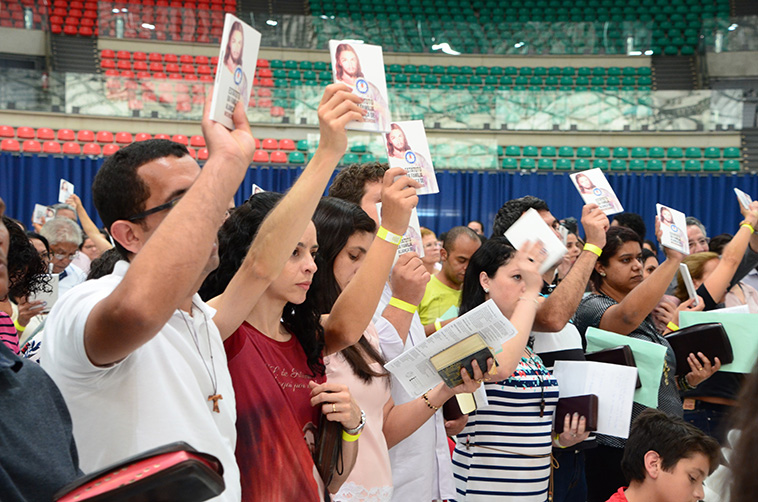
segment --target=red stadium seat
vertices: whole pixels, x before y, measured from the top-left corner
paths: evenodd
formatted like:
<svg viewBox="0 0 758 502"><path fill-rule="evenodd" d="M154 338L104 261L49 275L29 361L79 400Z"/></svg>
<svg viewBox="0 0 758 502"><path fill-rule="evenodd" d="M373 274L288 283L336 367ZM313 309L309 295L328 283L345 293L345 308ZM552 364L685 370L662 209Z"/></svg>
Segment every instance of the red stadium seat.
<svg viewBox="0 0 758 502"><path fill-rule="evenodd" d="M78 31L80 36L90 37L94 35L94 32L92 28L87 26L80 26Z"/></svg>
<svg viewBox="0 0 758 502"><path fill-rule="evenodd" d="M148 66L147 62L143 61L135 61L133 65L133 69L138 72L147 72L148 70Z"/></svg>
<svg viewBox="0 0 758 502"><path fill-rule="evenodd" d="M137 133L134 138L135 142L139 142L147 140L152 139L152 138L151 134L147 133Z"/></svg>
<svg viewBox="0 0 758 502"><path fill-rule="evenodd" d="M206 145L204 138L202 135L193 135L190 139L190 145L194 147L205 147Z"/></svg>
<svg viewBox="0 0 758 502"><path fill-rule="evenodd" d="M103 49L101 52L101 58L106 59L114 59L116 56L115 52L111 49Z"/></svg>
<svg viewBox="0 0 758 502"><path fill-rule="evenodd" d="M171 136L167 134L161 133L154 135L154 139L158 139L171 140Z"/></svg>
<svg viewBox="0 0 758 502"><path fill-rule="evenodd" d="M180 69L182 73L187 75L190 74L194 75L195 73L195 67L191 64L183 64Z"/></svg>
<svg viewBox="0 0 758 502"><path fill-rule="evenodd" d="M81 155L81 148L79 143L73 142L65 142L62 147L62 151L64 154L77 155Z"/></svg>
<svg viewBox="0 0 758 502"><path fill-rule="evenodd" d="M151 62L156 62L161 63L163 60L163 54L153 52L149 54L148 59Z"/></svg>
<svg viewBox="0 0 758 502"><path fill-rule="evenodd" d="M149 68L150 71L155 73L156 72L163 72L163 66L160 62L154 61L150 63Z"/></svg>
<svg viewBox="0 0 758 502"><path fill-rule="evenodd" d="M95 136L93 131L87 130L81 130L77 132L76 140L83 143L90 143L95 141Z"/></svg>
<svg viewBox="0 0 758 502"><path fill-rule="evenodd" d="M116 58L120 60L126 60L130 61L131 59L131 54L129 51L123 50L119 50L116 54Z"/></svg>
<svg viewBox="0 0 758 502"><path fill-rule="evenodd" d="M132 59L135 61L145 61L147 60L147 56L145 52L137 51L135 51L132 55Z"/></svg>
<svg viewBox="0 0 758 502"><path fill-rule="evenodd" d="M198 160L207 160L209 155L208 149L206 148L200 148L198 151Z"/></svg>
<svg viewBox="0 0 758 502"><path fill-rule="evenodd" d="M208 65L209 63L209 59L207 56L199 55L195 57L195 63L199 65Z"/></svg>
<svg viewBox="0 0 758 502"><path fill-rule="evenodd" d="M259 78L272 78L273 76L272 70L267 68L263 68L257 71L257 73Z"/></svg>
<svg viewBox="0 0 758 502"><path fill-rule="evenodd" d="M58 141L74 141L76 138L74 131L70 129L59 129L57 135ZM42 129L38 130L38 138L42 139L46 139L39 135Z"/></svg>
<svg viewBox="0 0 758 502"><path fill-rule="evenodd" d="M199 65L197 68L197 73L200 75L211 75L212 72L210 67L206 65Z"/></svg>
<svg viewBox="0 0 758 502"><path fill-rule="evenodd" d="M14 139L3 139L0 143L0 148L2 151L15 152L20 152L20 146L18 141Z"/></svg>
<svg viewBox="0 0 758 502"><path fill-rule="evenodd" d="M183 145L188 146L189 144L189 139L186 135L177 134L171 137L172 141L179 143Z"/></svg>
<svg viewBox="0 0 758 502"><path fill-rule="evenodd" d="M286 153L281 151L275 151L271 153L270 161L273 163L287 163L288 159Z"/></svg>
<svg viewBox="0 0 758 502"><path fill-rule="evenodd" d="M269 68L270 66L269 60L265 59L258 59L257 62L256 67L259 68Z"/></svg>
<svg viewBox="0 0 758 502"><path fill-rule="evenodd" d="M123 144L129 144L133 142L133 138L131 133L127 132L117 132L115 136L115 139L116 143Z"/></svg>
<svg viewBox="0 0 758 502"><path fill-rule="evenodd" d="M197 159L197 154L196 150L192 148L188 148L189 155L194 159Z"/></svg>
<svg viewBox="0 0 758 502"><path fill-rule="evenodd" d="M260 97L272 98L272 92L270 88L267 88L261 87L257 89L257 95Z"/></svg>
<svg viewBox="0 0 758 502"><path fill-rule="evenodd" d="M279 149L285 151L294 151L296 148L295 143L293 140L289 139L283 139L279 141Z"/></svg>
<svg viewBox="0 0 758 502"><path fill-rule="evenodd" d="M35 140L25 140L22 145L22 151L25 153L40 153L42 150L42 146L40 142Z"/></svg>
<svg viewBox="0 0 758 502"><path fill-rule="evenodd" d="M103 151L102 152L104 156L110 156L117 152L120 148L120 146L115 144L108 144L103 147Z"/></svg>
<svg viewBox="0 0 758 502"><path fill-rule="evenodd" d="M164 61L167 63L174 63L174 64L178 63L178 59L177 55L173 54L165 54L164 57Z"/></svg>
<svg viewBox="0 0 758 502"><path fill-rule="evenodd" d="M15 136L15 131L13 127L9 126L0 126L0 138L14 138Z"/></svg>
<svg viewBox="0 0 758 502"><path fill-rule="evenodd" d="M198 81L198 79L197 75L193 74L184 74L183 77L185 81Z"/></svg>
<svg viewBox="0 0 758 502"><path fill-rule="evenodd" d="M185 64L193 64L194 62L194 58L190 55L185 54L180 56L179 61L180 63Z"/></svg>
<svg viewBox="0 0 758 502"><path fill-rule="evenodd" d="M18 127L17 132L17 137L21 139L35 139L36 135L34 128L24 126Z"/></svg>
<svg viewBox="0 0 758 502"><path fill-rule="evenodd" d="M284 108L279 106L272 106L270 110L270 115L273 117L283 117L285 114Z"/></svg>
<svg viewBox="0 0 758 502"><path fill-rule="evenodd" d="M176 63L167 63L165 67L166 72L169 73L180 73L180 68L178 64Z"/></svg>
<svg viewBox="0 0 758 502"><path fill-rule="evenodd" d="M263 150L256 150L254 153L253 159L252 163L269 163L270 159L269 157L269 153Z"/></svg>
<svg viewBox="0 0 758 502"><path fill-rule="evenodd" d="M116 64L116 68L120 70L131 70L132 66L131 62L126 60L119 60Z"/></svg>
<svg viewBox="0 0 758 502"><path fill-rule="evenodd" d="M255 145L255 149L257 150L261 148L261 143L259 139L258 138L254 138Z"/></svg>
<svg viewBox="0 0 758 502"><path fill-rule="evenodd" d="M113 143L114 140L113 135L110 131L99 131L96 135L96 141L99 143Z"/></svg>
<svg viewBox="0 0 758 502"><path fill-rule="evenodd" d="M265 150L278 150L279 146L278 145L278 141L275 139L269 138L262 140L262 148Z"/></svg>
<svg viewBox="0 0 758 502"><path fill-rule="evenodd" d="M43 143L43 147L42 149L43 153L60 154L61 152L61 147L60 143L53 141L47 141Z"/></svg>
<svg viewBox="0 0 758 502"><path fill-rule="evenodd" d="M99 144L93 143L88 143L83 146L82 151L83 155L91 155L96 156L101 155L101 148Z"/></svg>
<svg viewBox="0 0 758 502"><path fill-rule="evenodd" d="M71 25L65 25L63 29L63 33L70 36L74 36L78 34L78 31L76 27Z"/></svg>
<svg viewBox="0 0 758 502"><path fill-rule="evenodd" d="M42 140L55 140L55 133L52 129L48 128L39 128L36 135L37 139Z"/></svg>

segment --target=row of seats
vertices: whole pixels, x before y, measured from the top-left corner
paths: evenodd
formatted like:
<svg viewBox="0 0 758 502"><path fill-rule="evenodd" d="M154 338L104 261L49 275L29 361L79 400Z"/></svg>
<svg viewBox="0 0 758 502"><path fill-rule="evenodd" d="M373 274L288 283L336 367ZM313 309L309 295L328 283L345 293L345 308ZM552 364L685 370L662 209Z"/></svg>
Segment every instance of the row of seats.
<svg viewBox="0 0 758 502"><path fill-rule="evenodd" d="M713 159L738 159L742 156L738 147L729 147L722 149L715 147L700 148L696 147L671 147L667 148L659 147L635 147L631 148L623 147L612 148L601 146L593 148L585 146L576 147L566 146L559 147L551 146L522 146L511 145L506 147L498 146L498 153L499 157L523 157L562 158L629 159Z"/></svg>
<svg viewBox="0 0 758 502"><path fill-rule="evenodd" d="M560 158L556 160L549 158L522 158L518 160L507 156L501 160L501 168L511 170L556 170L560 171L583 170L594 168L598 168L604 171L629 172L733 172L740 171L740 159L729 159L722 161L712 159L701 161L692 159L683 161L679 159L672 159L665 161L658 159L651 159L647 160L635 159L628 161L621 159L597 159L593 160L582 158L573 160L565 158Z"/></svg>
<svg viewBox="0 0 758 502"><path fill-rule="evenodd" d="M0 11L0 27L27 29L41 29L42 25L42 15L48 11L44 6L36 6L34 0L4 0L3 7Z"/></svg>

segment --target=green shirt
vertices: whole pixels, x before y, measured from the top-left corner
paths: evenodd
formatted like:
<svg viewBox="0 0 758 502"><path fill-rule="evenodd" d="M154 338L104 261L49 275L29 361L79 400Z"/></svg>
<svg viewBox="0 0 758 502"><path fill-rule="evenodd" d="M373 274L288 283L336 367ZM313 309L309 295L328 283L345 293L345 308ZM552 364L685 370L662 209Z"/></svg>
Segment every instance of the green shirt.
<svg viewBox="0 0 758 502"><path fill-rule="evenodd" d="M437 279L436 276L432 276L426 288L425 293L419 305L418 313L421 321L424 325L432 324L452 306L458 307L460 303L462 291L451 288L447 286Z"/></svg>

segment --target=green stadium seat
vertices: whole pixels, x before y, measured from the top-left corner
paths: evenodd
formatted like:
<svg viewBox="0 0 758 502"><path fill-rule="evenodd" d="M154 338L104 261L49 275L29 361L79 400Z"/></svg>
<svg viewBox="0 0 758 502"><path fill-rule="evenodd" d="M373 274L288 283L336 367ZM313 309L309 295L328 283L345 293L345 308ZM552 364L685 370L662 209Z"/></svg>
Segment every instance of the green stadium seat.
<svg viewBox="0 0 758 502"><path fill-rule="evenodd" d="M460 68L456 66L448 66L446 69L446 74L451 75L460 75Z"/></svg>
<svg viewBox="0 0 758 502"><path fill-rule="evenodd" d="M515 67L513 66L509 66L504 68L504 75L509 76L516 76L519 74L519 70Z"/></svg>
<svg viewBox="0 0 758 502"><path fill-rule="evenodd" d="M593 161L592 166L594 168L598 168L602 170L607 171L609 167L609 164L607 159L602 158L598 158Z"/></svg>
<svg viewBox="0 0 758 502"><path fill-rule="evenodd" d="M519 168L524 170L529 169L533 169L537 166L536 165L535 159L531 158L521 158L519 164Z"/></svg>
<svg viewBox="0 0 758 502"><path fill-rule="evenodd" d="M417 69L416 65L410 64L408 64L403 66L403 73L410 74L415 74L417 73Z"/></svg>
<svg viewBox="0 0 758 502"><path fill-rule="evenodd" d="M741 153L739 148L735 147L728 147L723 150L723 157L726 159L738 159L741 157Z"/></svg>
<svg viewBox="0 0 758 502"><path fill-rule="evenodd" d="M426 74L424 75L431 73L431 69L429 65L419 65L417 68L417 72L420 74Z"/></svg>
<svg viewBox="0 0 758 502"><path fill-rule="evenodd" d="M500 85L507 86L512 86L513 84L513 78L510 76L505 75L500 78Z"/></svg>
<svg viewBox="0 0 758 502"><path fill-rule="evenodd" d="M702 153L700 148L694 147L688 147L685 151L685 158L688 159L698 159L702 158Z"/></svg>
<svg viewBox="0 0 758 502"><path fill-rule="evenodd" d="M573 158L574 154L573 147L567 146L561 146L558 150L558 156L562 158Z"/></svg>
<svg viewBox="0 0 758 502"><path fill-rule="evenodd" d="M592 75L592 69L588 67L581 67L577 69L577 75L580 76L584 77L588 77Z"/></svg>
<svg viewBox="0 0 758 502"><path fill-rule="evenodd" d="M305 70L302 74L302 78L306 81L316 81L317 79L317 75L315 71L309 70Z"/></svg>
<svg viewBox="0 0 758 502"><path fill-rule="evenodd" d="M284 62L280 60L270 60L270 68L275 69L284 69L285 67Z"/></svg>
<svg viewBox="0 0 758 502"><path fill-rule="evenodd" d="M564 171L571 170L572 167L571 160L567 158L559 158L556 162L556 169L560 171Z"/></svg>
<svg viewBox="0 0 758 502"><path fill-rule="evenodd" d="M611 162L611 170L614 171L626 171L627 168L626 161L621 159L613 159Z"/></svg>
<svg viewBox="0 0 758 502"><path fill-rule="evenodd" d="M403 68L401 65L397 64L390 64L388 68L389 73L398 74L396 73L401 73L403 72Z"/></svg>
<svg viewBox="0 0 758 502"><path fill-rule="evenodd" d="M563 67L561 73L562 77L563 76L573 77L576 73L576 68L572 67L568 66L570 67Z"/></svg>
<svg viewBox="0 0 758 502"><path fill-rule="evenodd" d="M553 146L543 146L541 149L540 153L541 157L555 157L557 153L556 148Z"/></svg>
<svg viewBox="0 0 758 502"><path fill-rule="evenodd" d="M684 155L683 150L679 147L671 147L667 149L666 155L667 159L680 159L684 157Z"/></svg>
<svg viewBox="0 0 758 502"><path fill-rule="evenodd" d="M667 160L665 167L667 172L681 172L683 169L683 165L681 160L679 159L669 159L671 160Z"/></svg>
<svg viewBox="0 0 758 502"><path fill-rule="evenodd" d="M548 87L555 87L560 85L560 81L559 77L555 76L547 76L545 79L545 89L546 91Z"/></svg>
<svg viewBox="0 0 758 502"><path fill-rule="evenodd" d="M425 76L423 80L424 84L429 84L435 86L438 84L438 79L436 75L431 73L430 73Z"/></svg>
<svg viewBox="0 0 758 502"><path fill-rule="evenodd" d="M579 158L591 158L592 156L592 151L590 147L582 146L581 147L577 147L576 156Z"/></svg>
<svg viewBox="0 0 758 502"><path fill-rule="evenodd" d="M607 147L601 146L600 147L596 147L594 151L594 156L597 158L610 158L611 154L611 150Z"/></svg>
<svg viewBox="0 0 758 502"><path fill-rule="evenodd" d="M327 63L322 61L318 61L313 63L313 70L320 72L323 71L328 71L329 69L329 63Z"/></svg>
<svg viewBox="0 0 758 502"><path fill-rule="evenodd" d="M574 83L574 79L570 76L562 76L559 82L561 87L572 87Z"/></svg>
<svg viewBox="0 0 758 502"><path fill-rule="evenodd" d="M637 80L638 87L639 86L650 86L652 85L652 81L651 77L647 76L639 76Z"/></svg>
<svg viewBox="0 0 758 502"><path fill-rule="evenodd" d="M653 73L650 67L639 67L637 70L637 74L641 76L649 76Z"/></svg>
<svg viewBox="0 0 758 502"><path fill-rule="evenodd" d="M547 75L550 76L555 76L557 77L561 76L562 69L559 67L555 67L555 66L547 69Z"/></svg>
<svg viewBox="0 0 758 502"><path fill-rule="evenodd" d="M629 152L628 148L624 147L617 147L613 149L613 157L616 158L628 158L629 156ZM597 157L597 153L596 151L596 155Z"/></svg>
<svg viewBox="0 0 758 502"><path fill-rule="evenodd" d="M491 67L490 70L490 75L493 76L501 76L505 74L505 71L503 67Z"/></svg>
<svg viewBox="0 0 758 502"><path fill-rule="evenodd" d="M597 77L597 76L604 77L606 74L606 69L603 67L595 67L593 68L592 69L592 76Z"/></svg>
<svg viewBox="0 0 758 502"><path fill-rule="evenodd" d="M583 87L589 86L590 82L589 78L586 76L578 76L575 80L575 82L576 86L580 86Z"/></svg>
<svg viewBox="0 0 758 502"><path fill-rule="evenodd" d="M470 66L461 66L460 69L460 73L463 75L468 75L470 76L474 74L473 68Z"/></svg>
<svg viewBox="0 0 758 502"><path fill-rule="evenodd" d="M436 74L441 75L446 73L445 68L444 66L440 65L434 65L432 68L432 73Z"/></svg>
<svg viewBox="0 0 758 502"><path fill-rule="evenodd" d="M288 70L297 70L298 68L298 62L294 60L288 60L284 62L284 68Z"/></svg>
<svg viewBox="0 0 758 502"><path fill-rule="evenodd" d="M607 70L607 74L610 78L611 76L616 77L621 76L622 72L622 69L618 67L609 67Z"/></svg>
<svg viewBox="0 0 758 502"><path fill-rule="evenodd" d="M440 78L439 83L442 85L453 85L454 81L454 80L453 76L445 74L446 75L441 75Z"/></svg>
<svg viewBox="0 0 758 502"><path fill-rule="evenodd" d="M616 87L621 85L621 81L619 77L617 76L608 76L606 80L606 85L609 90L610 88L611 87Z"/></svg>
<svg viewBox="0 0 758 502"><path fill-rule="evenodd" d="M645 158L649 155L646 149L642 147L634 147L631 151L631 157L634 159Z"/></svg>
<svg viewBox="0 0 758 502"><path fill-rule="evenodd" d="M515 85L520 86L527 86L529 82L529 77L520 75L515 78Z"/></svg>
<svg viewBox="0 0 758 502"><path fill-rule="evenodd" d="M425 78L418 74L413 73L415 74L410 74L408 81L412 84L420 84L424 83L424 79Z"/></svg>
<svg viewBox="0 0 758 502"><path fill-rule="evenodd" d="M305 162L305 156L302 152L296 151L294 151L289 153L288 158L288 163L293 164L304 164Z"/></svg>
<svg viewBox="0 0 758 502"><path fill-rule="evenodd" d="M498 77L493 75L487 75L484 79L484 84L487 85L493 86L497 86L499 83Z"/></svg>
<svg viewBox="0 0 758 502"><path fill-rule="evenodd" d="M590 79L590 84L594 87L603 87L605 84L605 80L603 77L599 76L593 76L591 80Z"/></svg>
<svg viewBox="0 0 758 502"><path fill-rule="evenodd" d="M535 146L528 145L523 147L523 156L526 157L537 157L539 149Z"/></svg>
<svg viewBox="0 0 758 502"><path fill-rule="evenodd" d="M519 75L522 76L532 76L534 73L534 69L530 67L520 67L519 70Z"/></svg>
<svg viewBox="0 0 758 502"><path fill-rule="evenodd" d="M473 75L474 76L470 76L469 85L479 86L483 84L483 80L481 76Z"/></svg>
<svg viewBox="0 0 758 502"><path fill-rule="evenodd" d="M517 157L521 156L521 150L519 146L511 145L505 147L505 155L509 157Z"/></svg>
<svg viewBox="0 0 758 502"><path fill-rule="evenodd" d="M518 164L516 159L511 157L511 158L506 157L502 159L501 167L504 169L516 169L518 168Z"/></svg>
<svg viewBox="0 0 758 502"><path fill-rule="evenodd" d="M699 160L690 159L685 161L684 166L684 170L687 172L700 172L701 170L701 164Z"/></svg>
<svg viewBox="0 0 758 502"><path fill-rule="evenodd" d="M577 170L583 170L590 169L591 165L589 159L585 158L578 158L574 163L574 168Z"/></svg>
<svg viewBox="0 0 758 502"><path fill-rule="evenodd" d="M708 172L717 172L721 170L721 166L719 161L714 159L708 159L703 162L703 171Z"/></svg>
<svg viewBox="0 0 758 502"><path fill-rule="evenodd" d="M648 152L648 156L651 158L656 159L660 159L664 158L665 154L665 150L661 147L651 147ZM634 153L634 149L631 156L635 157Z"/></svg>
<svg viewBox="0 0 758 502"><path fill-rule="evenodd" d="M359 163L360 159L358 155L354 153L346 153L343 157L340 163L342 165L349 165Z"/></svg>
<svg viewBox="0 0 758 502"><path fill-rule="evenodd" d="M740 171L740 164L739 160L735 159L728 159L724 161L723 166L723 170L726 172L735 172Z"/></svg>
<svg viewBox="0 0 758 502"><path fill-rule="evenodd" d="M534 76L529 79L529 86L533 87L537 87L542 86L544 82L542 77L540 76Z"/></svg>
<svg viewBox="0 0 758 502"><path fill-rule="evenodd" d="M299 69L302 70L312 70L314 65L313 66L313 62L309 61L300 61L298 64Z"/></svg>
<svg viewBox="0 0 758 502"><path fill-rule="evenodd" d="M301 152L307 152L308 150L308 141L305 139L297 141L297 150Z"/></svg>
<svg viewBox="0 0 758 502"><path fill-rule="evenodd" d="M486 76L490 74L489 67L483 66L479 66L474 70L475 75L484 76Z"/></svg>
<svg viewBox="0 0 758 502"><path fill-rule="evenodd" d="M637 75L637 69L634 67L627 67L629 66L622 68L622 75L625 76L631 76L633 77Z"/></svg>
<svg viewBox="0 0 758 502"><path fill-rule="evenodd" d="M545 158L540 158L538 161L538 169L543 170L553 170L554 166L554 162L553 159Z"/></svg>
<svg viewBox="0 0 758 502"><path fill-rule="evenodd" d="M367 153L363 155L361 155L360 160L361 163L365 163L376 162L376 157L371 153Z"/></svg>
<svg viewBox="0 0 758 502"><path fill-rule="evenodd" d="M632 159L629 163L629 170L632 171L637 172L644 171L646 166L645 165L645 161L641 159Z"/></svg>
<svg viewBox="0 0 758 502"><path fill-rule="evenodd" d="M708 147L704 149L704 158L709 159L719 159L721 156L721 151L719 148L713 147Z"/></svg>
<svg viewBox="0 0 758 502"><path fill-rule="evenodd" d="M661 160L657 159L651 159L647 161L646 166L646 170L652 172L658 172L663 171L663 164Z"/></svg>

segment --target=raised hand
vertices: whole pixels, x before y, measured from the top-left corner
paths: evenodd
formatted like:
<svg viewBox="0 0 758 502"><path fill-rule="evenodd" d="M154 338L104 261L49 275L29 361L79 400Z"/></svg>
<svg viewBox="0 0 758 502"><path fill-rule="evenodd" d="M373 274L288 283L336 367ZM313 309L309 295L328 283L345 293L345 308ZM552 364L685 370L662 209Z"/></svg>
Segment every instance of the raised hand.
<svg viewBox="0 0 758 502"><path fill-rule="evenodd" d="M231 131L224 126L210 118L210 106L213 94L213 87L207 94L201 123L204 136L211 156L225 158L231 161L240 163L247 167L251 163L255 149L255 143L242 101L238 101L232 116L234 127Z"/></svg>
<svg viewBox="0 0 758 502"><path fill-rule="evenodd" d="M340 159L347 149L347 135L345 127L350 121L363 121L363 117L367 112L358 105L363 101L360 97L352 93L350 87L342 83L337 83L327 86L318 108L320 135L318 150Z"/></svg>
<svg viewBox="0 0 758 502"><path fill-rule="evenodd" d="M543 244L540 240L535 242L526 242L516 253L513 259L518 266L529 293L535 293L540 291L542 287L542 278L539 269L546 258L547 254Z"/></svg>
<svg viewBox="0 0 758 502"><path fill-rule="evenodd" d="M416 253L411 252L400 255L392 271L390 282L393 296L413 305L418 305L423 297L427 284L431 278L423 263Z"/></svg>
<svg viewBox="0 0 758 502"><path fill-rule="evenodd" d="M388 230L398 235L403 235L407 228L413 208L417 207L418 199L416 189L422 187L419 183L405 175L406 171L401 168L391 168L384 173L381 199L382 203L382 226Z"/></svg>
<svg viewBox="0 0 758 502"><path fill-rule="evenodd" d="M605 246L606 240L606 233L610 225L609 221L606 215L599 209L598 205L593 203L584 206L582 212L581 222L585 232L586 243L593 244L601 249Z"/></svg>

